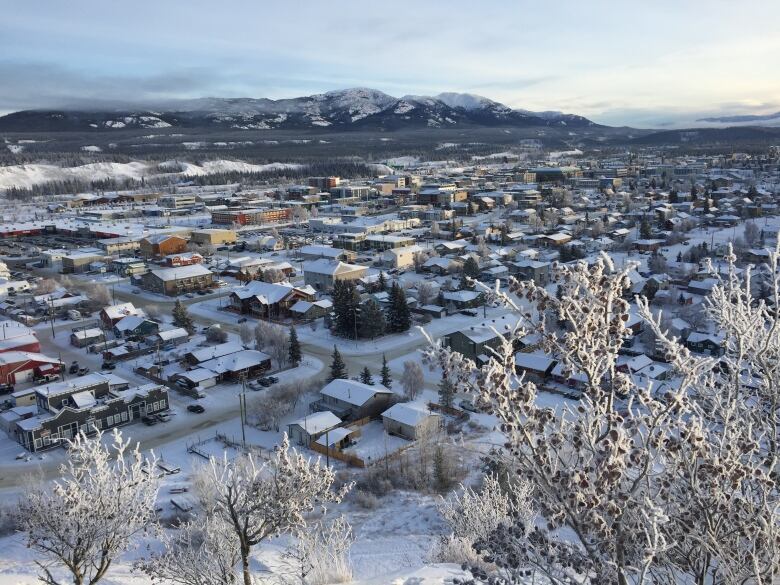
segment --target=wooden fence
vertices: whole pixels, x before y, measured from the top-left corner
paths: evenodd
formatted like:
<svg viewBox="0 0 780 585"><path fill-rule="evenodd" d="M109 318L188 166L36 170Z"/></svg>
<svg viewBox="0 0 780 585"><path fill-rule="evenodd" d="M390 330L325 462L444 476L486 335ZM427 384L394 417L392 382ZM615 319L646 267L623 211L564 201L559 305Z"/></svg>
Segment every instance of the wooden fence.
<svg viewBox="0 0 780 585"><path fill-rule="evenodd" d="M349 454L323 446L313 441L309 446L312 450L321 454L346 463L352 467L365 468L366 464L363 460L356 456Z"/></svg>

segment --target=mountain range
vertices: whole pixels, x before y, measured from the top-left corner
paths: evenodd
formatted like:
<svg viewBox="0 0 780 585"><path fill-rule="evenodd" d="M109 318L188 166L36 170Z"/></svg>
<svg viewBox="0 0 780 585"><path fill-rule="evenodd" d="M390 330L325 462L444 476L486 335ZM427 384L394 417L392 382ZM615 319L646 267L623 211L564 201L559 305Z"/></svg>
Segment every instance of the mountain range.
<svg viewBox="0 0 780 585"><path fill-rule="evenodd" d="M368 88L352 88L290 99L244 98L205 98L169 101L153 105L95 109L24 110L0 117L0 131L16 132L87 131L114 131L119 129L152 128L209 128L243 130L287 129L292 130L314 129L347 130L395 130L416 128L513 127L598 128L597 124L581 116L552 111L538 112L515 109L484 97L466 93L442 93L435 96L406 96L399 98Z"/></svg>

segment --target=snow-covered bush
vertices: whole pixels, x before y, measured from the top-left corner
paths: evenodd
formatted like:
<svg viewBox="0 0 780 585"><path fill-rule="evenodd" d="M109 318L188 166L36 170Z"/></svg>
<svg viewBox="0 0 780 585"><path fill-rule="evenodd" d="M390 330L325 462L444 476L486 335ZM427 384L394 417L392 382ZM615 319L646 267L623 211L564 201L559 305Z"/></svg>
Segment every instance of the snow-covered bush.
<svg viewBox="0 0 780 585"><path fill-rule="evenodd" d="M298 578L298 583L309 585L328 585L352 581L352 567L350 559L350 551L354 538L351 527L342 515L330 522L316 524L298 532L296 540L285 552L283 556L290 568L289 572Z"/></svg>
<svg viewBox="0 0 780 585"><path fill-rule="evenodd" d="M507 441L499 455L511 476L523 478L531 484L540 519L530 530L527 522L515 517L476 542L476 549L497 566L508 583L522 582L528 569L540 570L552 583L695 583L768 585L777 579L780 568L780 534L777 460L780 371L780 325L776 311L750 296L750 272L740 279L730 256L730 275L714 292L706 307L708 317L726 337L724 358L697 357L665 336L657 320L651 325L666 347L675 372L672 384L642 384L617 369L617 354L628 336L629 304L626 299L632 263L619 270L606 255L590 266L585 263L555 267L553 282L563 289L558 296L531 282L512 282L510 295L497 289L489 293L489 301L504 304L523 316L522 324L511 331L501 331L505 338L483 368L433 341L425 356L427 362L443 369L460 390L472 393L478 405L496 415ZM533 330L539 334L543 347L563 365L564 374L583 380L584 392L578 404L553 410L537 404L537 387L515 373L513 342ZM777 256L772 255L773 307L779 306ZM653 319L645 302L639 302L645 319Z"/></svg>

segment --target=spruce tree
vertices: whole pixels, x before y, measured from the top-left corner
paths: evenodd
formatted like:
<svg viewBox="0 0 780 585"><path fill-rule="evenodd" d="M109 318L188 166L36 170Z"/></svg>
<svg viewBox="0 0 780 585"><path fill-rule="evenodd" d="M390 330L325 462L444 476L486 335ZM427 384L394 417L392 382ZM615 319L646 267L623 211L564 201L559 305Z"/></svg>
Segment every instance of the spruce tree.
<svg viewBox="0 0 780 585"><path fill-rule="evenodd" d="M387 287L386 279L383 271L380 270L378 281L378 289L381 291L385 291Z"/></svg>
<svg viewBox="0 0 780 585"><path fill-rule="evenodd" d="M179 299L177 299L172 311L173 323L176 326L186 329L188 333L193 334L195 330L194 322L193 318L189 315L188 311L185 305L183 305Z"/></svg>
<svg viewBox="0 0 780 585"><path fill-rule="evenodd" d="M337 281L334 284L332 297L335 316L335 333L340 336L345 337L355 337L357 311L359 304L359 295L353 281Z"/></svg>
<svg viewBox="0 0 780 585"><path fill-rule="evenodd" d="M336 345L334 345L334 350L332 356L332 362L330 368L330 374L329 381L332 381L336 379L348 379L348 373L345 364L339 351Z"/></svg>
<svg viewBox="0 0 780 585"><path fill-rule="evenodd" d="M369 368L365 366L361 373L360 377L360 381L365 384L374 386L374 382Z"/></svg>
<svg viewBox="0 0 780 585"><path fill-rule="evenodd" d="M394 333L407 331L411 325L411 316L404 291L397 283L393 283L390 294L390 303L387 328L389 332Z"/></svg>
<svg viewBox="0 0 780 585"><path fill-rule="evenodd" d="M473 257L474 256L469 256L466 260L463 266L463 275L467 277L474 278L476 279L479 275L479 266L477 262Z"/></svg>
<svg viewBox="0 0 780 585"><path fill-rule="evenodd" d="M455 388L452 382L447 377L443 377L439 385L438 392L439 400L439 404L445 407L452 407L455 393Z"/></svg>
<svg viewBox="0 0 780 585"><path fill-rule="evenodd" d="M288 358L290 363L295 367L299 365L302 359L302 353L300 343L298 339L297 332L293 324L290 329L289 340L289 349Z"/></svg>
<svg viewBox="0 0 780 585"><path fill-rule="evenodd" d="M390 389L392 384L392 380L390 370L386 359L386 355L383 353L382 366L380 373L381 378L380 382L385 388Z"/></svg>
<svg viewBox="0 0 780 585"><path fill-rule="evenodd" d="M385 332L386 326L384 311L375 300L370 299L362 305L360 313L361 319L360 318L359 333L360 337L373 339L381 335Z"/></svg>

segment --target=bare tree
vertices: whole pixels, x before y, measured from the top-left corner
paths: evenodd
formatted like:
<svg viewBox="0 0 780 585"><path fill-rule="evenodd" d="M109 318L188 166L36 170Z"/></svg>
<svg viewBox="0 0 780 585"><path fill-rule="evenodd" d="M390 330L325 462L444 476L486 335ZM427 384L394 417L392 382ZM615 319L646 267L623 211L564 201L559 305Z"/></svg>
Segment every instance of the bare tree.
<svg viewBox="0 0 780 585"><path fill-rule="evenodd" d="M138 536L153 524L158 486L156 474L152 472L156 464L156 458L147 459L141 455L138 445L131 449L118 430L114 430L112 443L103 446L100 430L93 439L79 433L70 443L68 460L60 468L62 478L49 485L31 486L19 503L19 519L22 530L26 533L28 546L45 556L46 561L36 562L43 572L40 579L48 585L58 585L62 582L55 578L52 569L57 566L68 570L73 585L94 585L103 578L116 558L136 545Z"/></svg>
<svg viewBox="0 0 780 585"><path fill-rule="evenodd" d="M404 390L406 397L410 400L414 400L424 387L424 373L419 363L414 361L405 361L403 365L403 372L400 379L400 383Z"/></svg>
<svg viewBox="0 0 780 585"><path fill-rule="evenodd" d="M324 511L327 503L339 503L351 485L336 491L331 490L335 477L335 472L317 462L313 463L306 457L290 449L286 435L271 459L262 463L250 454L232 461L212 459L204 504L205 510L230 526L238 542L244 585L252 585L249 557L253 547L267 539L283 533L292 533L306 527L306 515L318 509Z"/></svg>

